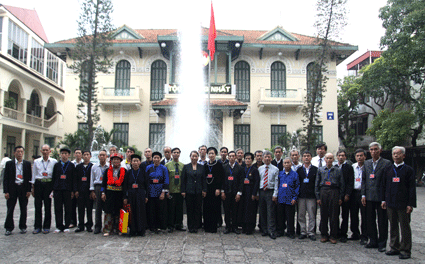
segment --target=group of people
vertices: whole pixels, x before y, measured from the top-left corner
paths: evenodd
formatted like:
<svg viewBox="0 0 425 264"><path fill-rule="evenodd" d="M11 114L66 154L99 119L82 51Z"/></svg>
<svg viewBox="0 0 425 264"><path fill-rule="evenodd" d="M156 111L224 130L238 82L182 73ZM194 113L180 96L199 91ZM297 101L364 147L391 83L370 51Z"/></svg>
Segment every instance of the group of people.
<svg viewBox="0 0 425 264"><path fill-rule="evenodd" d="M21 233L26 233L27 205L30 195L34 197L35 211L34 234L51 232L51 202L53 197L56 226L55 233L68 232L75 226L75 232L89 231L109 236L118 230L120 211L123 207L130 207L130 236L144 236L147 229L157 234L159 230L186 231L183 224L183 205L185 200L187 215L187 227L190 233L196 233L200 228L214 234L223 222L221 210L223 205L225 229L222 233L253 234L257 224L257 211L259 215L258 226L262 235L275 239L282 236L293 238L316 240L316 212L320 205L320 242L358 240L367 248L375 248L389 255L398 255L402 259L410 258L412 245L410 223L411 212L416 205L415 175L413 169L404 163L405 149L397 146L392 149L393 164L380 156L382 147L375 141L368 146L372 159L366 160L366 151L362 149L355 150L356 163L352 164L347 159L347 153L341 149L336 155L337 163L333 154L327 152L326 143L316 146L317 157L308 152L290 151L290 156L283 158L283 147L274 147L274 154L267 150L245 153L241 148L231 152L225 146L220 149L220 159L216 148L203 145L189 153L191 163L185 164L179 161L181 152L179 148L164 147L163 155L148 148L144 150L145 161L130 146L126 151L126 159L112 146L108 152L102 149L98 155L99 163L91 164L91 151L74 149L75 161L69 161L71 150L67 148L60 149L60 160L52 159L50 147L45 144L41 150L42 157L35 160L32 168L30 162L23 160L24 149L21 145L15 148L14 159L6 162L4 173L4 193L7 200L6 235L11 235L14 228L13 213L17 200L20 206L19 228ZM390 250L386 251L388 232L388 221L390 225ZM349 217L352 236L348 238ZM95 211L95 221L93 221L93 207ZM42 215L44 204L44 222ZM102 211L104 216L102 225Z"/></svg>

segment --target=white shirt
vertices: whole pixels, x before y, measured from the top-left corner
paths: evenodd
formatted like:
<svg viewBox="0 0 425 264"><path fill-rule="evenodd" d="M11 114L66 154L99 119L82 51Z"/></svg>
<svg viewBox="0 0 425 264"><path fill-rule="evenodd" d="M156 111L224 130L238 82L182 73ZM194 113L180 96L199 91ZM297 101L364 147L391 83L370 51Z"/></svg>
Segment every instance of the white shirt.
<svg viewBox="0 0 425 264"><path fill-rule="evenodd" d="M258 169L260 176L260 189L263 189L264 187L264 179L266 168L266 166L268 166L268 180L267 189L275 189L275 180L277 176L278 178L279 173L279 169L275 166L271 164L268 165L265 164L261 166Z"/></svg>
<svg viewBox="0 0 425 264"><path fill-rule="evenodd" d="M302 164L300 163L299 162L296 166L293 162L291 167L293 171L297 171L298 168L302 167Z"/></svg>
<svg viewBox="0 0 425 264"><path fill-rule="evenodd" d="M168 162L172 161L172 159L171 157L168 161L164 156L164 159L163 160L166 165Z"/></svg>
<svg viewBox="0 0 425 264"><path fill-rule="evenodd" d="M95 184L101 184L103 179L103 175L105 171L109 168L109 164L107 161L104 166L101 166L100 163L97 163L93 165L91 169L90 186L90 190L95 190Z"/></svg>
<svg viewBox="0 0 425 264"><path fill-rule="evenodd" d="M37 179L47 179L52 178L53 168L54 166L57 162L57 160L50 157L49 156L46 162L43 157L36 159L34 162L32 173L32 179L30 183L34 184ZM42 175L46 173L48 174L46 175Z"/></svg>
<svg viewBox="0 0 425 264"><path fill-rule="evenodd" d="M121 167L125 168L126 170L130 170L131 168L131 162L127 163L127 160L123 160L121 163Z"/></svg>
<svg viewBox="0 0 425 264"><path fill-rule="evenodd" d="M361 190L362 178L363 171L364 165L360 167L357 162L352 165L353 166L354 172L354 178L355 176L354 185L354 189L357 190Z"/></svg>
<svg viewBox="0 0 425 264"><path fill-rule="evenodd" d="M84 162L82 158L78 163L77 160L70 161L75 165L75 167L80 164Z"/></svg>
<svg viewBox="0 0 425 264"><path fill-rule="evenodd" d="M322 164L321 164L322 166L321 167L327 166L326 165L325 159L324 155L321 159L319 156L316 156L312 158L311 163L312 165L318 167L319 169L319 160L322 160Z"/></svg>
<svg viewBox="0 0 425 264"><path fill-rule="evenodd" d="M394 165L397 169L399 166L403 166L404 164L404 162L403 162L399 164L394 163Z"/></svg>
<svg viewBox="0 0 425 264"><path fill-rule="evenodd" d="M5 157L1 160L0 165L0 171L5 168L5 166L6 162L12 160L8 157Z"/></svg>
<svg viewBox="0 0 425 264"><path fill-rule="evenodd" d="M16 170L15 181L16 184L23 184L24 181L23 176L23 160L20 162L19 163L15 157L15 166Z"/></svg>

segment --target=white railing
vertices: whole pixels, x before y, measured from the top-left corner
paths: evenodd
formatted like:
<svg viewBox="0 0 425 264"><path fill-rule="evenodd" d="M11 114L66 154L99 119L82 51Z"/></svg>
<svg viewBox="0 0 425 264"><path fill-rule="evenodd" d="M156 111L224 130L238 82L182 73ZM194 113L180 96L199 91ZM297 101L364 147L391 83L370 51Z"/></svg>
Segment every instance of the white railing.
<svg viewBox="0 0 425 264"><path fill-rule="evenodd" d="M20 121L24 122L25 114L22 112L12 109L5 107L3 109L3 113L4 117L6 117Z"/></svg>
<svg viewBox="0 0 425 264"><path fill-rule="evenodd" d="M126 88L121 88L123 89L112 87L105 87L107 88L103 88L105 97L106 96L134 96L135 94L135 89L134 87Z"/></svg>
<svg viewBox="0 0 425 264"><path fill-rule="evenodd" d="M272 90L268 88L265 89L265 97L276 98L296 98L298 95L298 89L294 89L276 90Z"/></svg>
<svg viewBox="0 0 425 264"><path fill-rule="evenodd" d="M43 119L39 117L28 114L26 115L27 121L26 119L27 123L33 124L38 126L42 126L43 122Z"/></svg>
<svg viewBox="0 0 425 264"><path fill-rule="evenodd" d="M47 128L48 128L56 122L57 118L57 113L50 118L51 119L45 120L44 121L44 127Z"/></svg>

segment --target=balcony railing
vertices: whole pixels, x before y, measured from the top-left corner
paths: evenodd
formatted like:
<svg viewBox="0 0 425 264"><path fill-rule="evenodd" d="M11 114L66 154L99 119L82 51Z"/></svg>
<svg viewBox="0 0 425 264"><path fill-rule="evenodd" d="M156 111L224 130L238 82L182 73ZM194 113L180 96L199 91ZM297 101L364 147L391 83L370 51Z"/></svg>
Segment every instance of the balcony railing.
<svg viewBox="0 0 425 264"><path fill-rule="evenodd" d="M105 97L106 96L134 96L135 92L135 88L134 87L126 88L121 88L109 87L105 87L107 88L103 88Z"/></svg>
<svg viewBox="0 0 425 264"><path fill-rule="evenodd" d="M55 123L57 119L57 114L53 115L50 119L46 120L44 120L44 127L47 128L48 128L54 124L52 123Z"/></svg>
<svg viewBox="0 0 425 264"><path fill-rule="evenodd" d="M12 109L5 107L3 109L4 116L9 118L24 122L25 116L26 115L22 112Z"/></svg>
<svg viewBox="0 0 425 264"><path fill-rule="evenodd" d="M42 126L43 122L43 119L29 114L26 115L27 121L26 119L27 123L33 124L38 126Z"/></svg>
<svg viewBox="0 0 425 264"><path fill-rule="evenodd" d="M275 90L269 89L265 89L265 95L266 97L279 98L296 98L297 96L298 90L296 89Z"/></svg>

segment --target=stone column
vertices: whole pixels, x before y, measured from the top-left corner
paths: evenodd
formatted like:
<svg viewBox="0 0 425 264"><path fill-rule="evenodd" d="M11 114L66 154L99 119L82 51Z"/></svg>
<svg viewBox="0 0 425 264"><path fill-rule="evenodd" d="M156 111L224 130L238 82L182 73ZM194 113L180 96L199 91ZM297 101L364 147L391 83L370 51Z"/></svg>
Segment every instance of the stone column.
<svg viewBox="0 0 425 264"><path fill-rule="evenodd" d="M229 150L234 149L234 124L233 111L235 110L223 110L223 136L222 143L223 141L223 146L226 146Z"/></svg>

